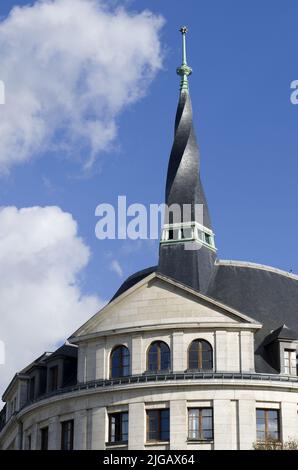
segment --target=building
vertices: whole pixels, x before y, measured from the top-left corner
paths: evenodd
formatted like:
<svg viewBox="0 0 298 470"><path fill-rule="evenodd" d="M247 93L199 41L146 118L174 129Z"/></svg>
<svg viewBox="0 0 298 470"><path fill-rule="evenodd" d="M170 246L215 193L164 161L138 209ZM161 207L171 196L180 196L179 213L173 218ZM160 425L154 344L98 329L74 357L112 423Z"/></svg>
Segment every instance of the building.
<svg viewBox="0 0 298 470"><path fill-rule="evenodd" d="M189 215L180 222L170 216L164 226L160 243L159 264L130 276L106 306L73 334L66 344L53 353L45 353L13 378L2 397L6 404L0 416L0 448L5 449L175 449L252 449L256 442L283 442L298 438L298 389L297 366L298 322L298 276L267 266L218 259L207 203L199 175L199 153L192 121L192 112L188 83L191 68L187 66L185 40L186 28L182 28L183 60L177 71L182 79L175 125L175 136L169 163L166 187L166 202L181 207L185 204L192 206ZM202 218L194 209L197 205L203 206Z"/></svg>

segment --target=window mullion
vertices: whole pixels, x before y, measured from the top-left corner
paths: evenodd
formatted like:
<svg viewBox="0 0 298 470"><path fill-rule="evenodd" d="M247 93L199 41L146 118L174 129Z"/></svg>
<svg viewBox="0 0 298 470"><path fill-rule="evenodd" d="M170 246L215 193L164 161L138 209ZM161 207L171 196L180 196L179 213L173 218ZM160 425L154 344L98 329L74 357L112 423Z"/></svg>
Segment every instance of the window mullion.
<svg viewBox="0 0 298 470"><path fill-rule="evenodd" d="M199 413L199 424L198 422L199 426L199 439L203 439L202 432L202 411L200 408Z"/></svg>
<svg viewBox="0 0 298 470"><path fill-rule="evenodd" d="M158 414L158 437L157 435L159 441L161 438L161 413L159 409Z"/></svg>

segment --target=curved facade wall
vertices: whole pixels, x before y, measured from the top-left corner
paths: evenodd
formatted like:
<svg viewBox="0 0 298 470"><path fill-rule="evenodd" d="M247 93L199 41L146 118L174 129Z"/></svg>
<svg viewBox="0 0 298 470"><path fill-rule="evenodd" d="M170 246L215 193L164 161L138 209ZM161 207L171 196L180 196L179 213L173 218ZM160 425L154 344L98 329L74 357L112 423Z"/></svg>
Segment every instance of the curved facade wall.
<svg viewBox="0 0 298 470"><path fill-rule="evenodd" d="M109 304L78 330L69 340L78 347L77 372L77 384L48 392L31 403L27 402L10 416L0 434L0 445L2 449L15 448L27 448L38 449L42 447L42 430L47 429L47 448L52 449L61 449L65 429L68 425L73 449L107 449L126 448L134 450L155 449L251 449L258 438L257 429L257 414L263 413L265 422L278 416L278 441L284 442L290 439L298 439L298 378L296 374L256 374L254 368L254 335L262 326L255 320L184 287L153 273ZM157 340L164 343L170 348L170 370L148 371L147 355L150 345ZM119 344L129 349L130 364L123 377L112 377L111 354ZM192 342L199 339L212 347L212 361L199 360L200 368L193 370L190 366L189 355ZM17 386L17 381L6 396L13 401ZM163 435L153 427L165 427ZM202 426L204 432L198 433L197 426Z"/></svg>

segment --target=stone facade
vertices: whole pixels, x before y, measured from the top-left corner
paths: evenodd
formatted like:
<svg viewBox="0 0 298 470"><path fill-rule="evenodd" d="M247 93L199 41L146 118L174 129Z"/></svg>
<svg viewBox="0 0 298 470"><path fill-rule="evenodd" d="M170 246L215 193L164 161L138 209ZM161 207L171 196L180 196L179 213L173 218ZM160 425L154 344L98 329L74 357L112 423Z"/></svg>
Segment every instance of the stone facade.
<svg viewBox="0 0 298 470"><path fill-rule="evenodd" d="M71 342L78 346L78 385L67 390L61 389L51 395L19 408L10 416L0 434L1 449L22 448L41 449L41 428L48 428L48 449L61 449L61 422L73 420L73 448L78 449L109 449L126 448L135 450L154 449L190 450L207 449L251 449L256 441L256 409L278 410L280 422L280 440L298 439L298 381L277 375L263 376L254 372L254 334L262 326L248 317L161 276L152 274L110 303L72 336ZM211 408L213 412L213 439L201 440L189 440L188 409ZM188 354L190 345L194 339L205 339L213 348L213 371L190 371L188 365ZM163 374L153 374L147 372L147 357L149 345L155 341L163 341L171 350L171 370ZM169 440L148 442L146 411L169 409ZM113 347L124 344L130 351L130 371L128 377L117 380L111 379L110 360ZM128 413L128 442L111 443L109 439L109 414ZM9 393L13 396L24 388L24 381L20 380Z"/></svg>

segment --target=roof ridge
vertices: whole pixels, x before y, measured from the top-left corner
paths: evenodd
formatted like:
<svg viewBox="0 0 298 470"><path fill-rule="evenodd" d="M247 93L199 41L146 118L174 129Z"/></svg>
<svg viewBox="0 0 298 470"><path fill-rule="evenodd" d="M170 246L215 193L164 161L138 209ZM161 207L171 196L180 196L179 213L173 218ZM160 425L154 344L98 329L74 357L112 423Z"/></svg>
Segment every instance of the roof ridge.
<svg viewBox="0 0 298 470"><path fill-rule="evenodd" d="M282 275L288 277L292 279L298 280L298 274L296 274L268 265L260 264L252 262L241 261L237 260L216 260L215 264L225 266L233 266L250 268L255 269L259 269L271 272Z"/></svg>

